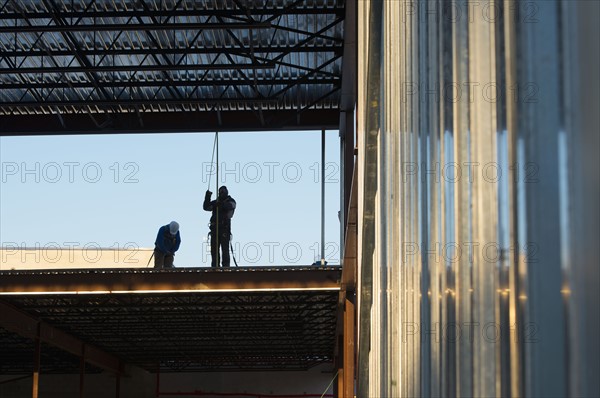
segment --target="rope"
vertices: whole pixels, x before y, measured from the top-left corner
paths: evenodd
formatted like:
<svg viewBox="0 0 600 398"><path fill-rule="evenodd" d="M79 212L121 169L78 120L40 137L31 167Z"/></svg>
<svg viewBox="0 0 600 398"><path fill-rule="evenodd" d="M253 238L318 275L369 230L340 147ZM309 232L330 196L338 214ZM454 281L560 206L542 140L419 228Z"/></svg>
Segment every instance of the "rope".
<svg viewBox="0 0 600 398"><path fill-rule="evenodd" d="M233 248L232 243L232 236L233 236L230 232L230 245L231 253L235 266L238 267L238 265L235 257Z"/></svg>
<svg viewBox="0 0 600 398"><path fill-rule="evenodd" d="M153 252L149 260L148 261L146 268L148 267L151 261L155 254L154 252Z"/></svg>
<svg viewBox="0 0 600 398"><path fill-rule="evenodd" d="M215 150L217 142L217 140L218 132L216 132L215 138L213 146L212 156L210 165L212 166L214 160ZM208 187L207 190L211 189L210 188L210 185L212 174L211 172L209 175ZM217 182L218 180L218 175L217 177ZM217 166L218 168L218 165Z"/></svg>
<svg viewBox="0 0 600 398"><path fill-rule="evenodd" d="M219 171L219 152L218 135L218 131L216 131L211 160L211 166L215 158L215 152L216 154L216 163L215 167L216 175L216 184L215 191L217 195L217 199L218 201L219 179L218 181ZM216 266L219 267L221 258L219 240L219 207L217 207L216 212L216 223L215 227L216 247L217 247L216 254ZM233 259L236 266L238 266L237 262L235 258L232 245L230 240L230 246ZM208 187L207 190L210 190L210 186L212 174L211 172L209 175Z"/></svg>
<svg viewBox="0 0 600 398"><path fill-rule="evenodd" d="M336 379L338 375L339 371L339 368L338 370L329 384L323 393L320 398L323 398L326 394L329 389L332 385L333 383Z"/></svg>

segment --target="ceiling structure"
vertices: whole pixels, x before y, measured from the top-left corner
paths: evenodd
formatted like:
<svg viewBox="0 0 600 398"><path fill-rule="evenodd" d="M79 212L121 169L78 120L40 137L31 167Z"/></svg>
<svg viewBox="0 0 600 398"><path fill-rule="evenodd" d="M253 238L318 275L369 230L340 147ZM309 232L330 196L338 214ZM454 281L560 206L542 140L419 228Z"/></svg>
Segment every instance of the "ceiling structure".
<svg viewBox="0 0 600 398"><path fill-rule="evenodd" d="M344 29L346 9L344 0L1 0L0 5L0 135L158 132L286 130L334 128L338 127L343 71L356 57L344 57Z"/></svg>
<svg viewBox="0 0 600 398"><path fill-rule="evenodd" d="M341 267L254 267L236 268L181 268L156 272L152 269L106 270L0 271L0 374L20 374L29 372L33 369L35 331L42 322L42 372L79 372L80 362L78 352L85 351L90 360L86 372L91 372L100 367L118 369L117 365L92 352L92 348L125 364L133 364L153 372L247 370L298 370L333 361L341 271ZM68 340L82 341L89 348L83 349Z"/></svg>
<svg viewBox="0 0 600 398"><path fill-rule="evenodd" d="M238 131L268 131L337 129L354 107L356 50L354 37L355 10L343 0L0 0L0 136ZM304 369L333 360L339 313L341 268L241 268L224 269L126 270L0 271L0 374L31 373L39 340L41 372L80 372L82 354L86 359L85 371L119 370L119 363L135 364L151 371L210 370Z"/></svg>

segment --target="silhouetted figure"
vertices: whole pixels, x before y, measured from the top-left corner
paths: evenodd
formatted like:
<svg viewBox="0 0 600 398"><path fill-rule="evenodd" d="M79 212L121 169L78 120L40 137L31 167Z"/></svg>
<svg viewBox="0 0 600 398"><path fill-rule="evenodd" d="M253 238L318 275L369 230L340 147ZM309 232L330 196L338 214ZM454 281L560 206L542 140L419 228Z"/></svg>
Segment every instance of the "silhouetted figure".
<svg viewBox="0 0 600 398"><path fill-rule="evenodd" d="M235 200L230 196L226 187L222 185L219 189L218 196L216 200L211 201L212 191L206 191L203 209L212 212L210 220L211 259L211 267L219 267L219 248L220 248L223 267L230 267L230 261L229 248L231 233L231 222L236 206Z"/></svg>

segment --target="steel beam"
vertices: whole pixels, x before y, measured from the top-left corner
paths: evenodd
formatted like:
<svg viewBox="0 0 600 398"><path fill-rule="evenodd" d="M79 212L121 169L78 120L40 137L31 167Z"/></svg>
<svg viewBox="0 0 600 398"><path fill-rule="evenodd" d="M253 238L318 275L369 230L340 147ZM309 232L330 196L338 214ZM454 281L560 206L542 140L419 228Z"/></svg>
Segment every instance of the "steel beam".
<svg viewBox="0 0 600 398"><path fill-rule="evenodd" d="M191 18L218 16L227 18L240 17L247 17L247 13L243 10L237 9L228 10L224 9L189 9L179 8L168 10L93 10L84 11L74 10L60 10L59 15L64 18L68 19L97 18L108 18L106 19L119 18L126 19L139 17L146 18L186 17ZM316 7L314 8L290 8L285 11L285 15L342 15L344 11L344 7ZM269 16L280 13L282 9L255 8L250 11L250 16ZM52 18L53 14L48 11L42 10L40 11L27 11L26 19L31 20ZM19 11L13 12L9 9L4 11L0 15L0 20L6 20L11 21L23 19L23 14Z"/></svg>
<svg viewBox="0 0 600 398"><path fill-rule="evenodd" d="M143 112L145 127L140 124L136 113L122 113L117 115L98 113L92 108L94 116L102 127L95 124L87 114L66 113L61 115L65 125L60 123L49 107L44 109L14 111L0 105L0 136L71 134L111 134L197 132L231 131L264 131L265 127L261 125L255 113L249 110L223 111L223 123L219 125L216 112L191 110L183 112L168 112L159 110L157 106L148 106L153 112ZM339 112L335 109L314 109L304 111L298 119L295 110L278 109L280 110L264 111L266 128L274 130L319 130L322 128L337 129L339 121Z"/></svg>
<svg viewBox="0 0 600 398"><path fill-rule="evenodd" d="M250 50L244 46L236 48L210 47L203 47L181 48L177 47L155 48L113 48L81 49L80 54L85 56L124 55L142 55L155 54L159 55L186 54L192 55L201 54L213 54L217 55L226 52L232 55L250 55ZM254 47L254 53L264 54L291 53L333 53L340 56L347 53L343 46L339 44L325 45L314 44L306 44L301 47L297 47L293 44L289 45L275 44L267 46L265 44ZM8 49L2 51L2 57L41 57L72 56L73 52L68 49L40 49L36 47L22 49Z"/></svg>
<svg viewBox="0 0 600 398"><path fill-rule="evenodd" d="M181 269L156 271L152 270L113 273L101 270L55 271L1 272L0 285L0 294L82 294L89 293L93 294L127 292L196 292L235 291L281 291L340 290L341 267L309 268L272 271L268 268L246 272L237 272L233 270L212 272L198 269Z"/></svg>
<svg viewBox="0 0 600 398"><path fill-rule="evenodd" d="M160 30L165 31L170 30L174 31L197 30L244 29L242 30L261 29L271 29L274 25L259 22L255 23L211 23L201 22L199 23L161 23L143 24L139 23L125 24L113 24L109 23L95 24L51 25L40 25L18 26L12 25L0 26L0 34L7 33L29 33L33 32L37 33L54 32L95 32L108 31L112 32L129 31L150 31Z"/></svg>
<svg viewBox="0 0 600 398"><path fill-rule="evenodd" d="M91 72L98 73L121 72L136 72L159 71L169 71L214 70L275 69L275 63L254 64L248 63L242 64L205 64L167 65L163 64L149 65L140 65L136 64L122 65L100 66L45 67L27 67L5 68L0 68L0 75L12 75L16 74L23 75L27 74L54 73L62 74L69 73L80 73Z"/></svg>
<svg viewBox="0 0 600 398"><path fill-rule="evenodd" d="M3 302L0 301L0 327L20 335L27 338L33 339L36 343L36 348L41 341L42 342L52 345L75 355L80 356L85 346L86 360L87 362L104 369L115 373L119 373L119 359L97 348L90 346L73 336L42 321L36 319ZM34 373L34 392L37 384L36 377L39 378L39 354L36 354L34 361L35 366ZM40 352L37 347L35 352Z"/></svg>
<svg viewBox="0 0 600 398"><path fill-rule="evenodd" d="M265 78L257 79L256 83L252 82L228 79L222 79L217 81L207 80L168 81L164 80L129 81L121 80L101 81L97 82L104 87L128 88L133 87L158 87L167 86L182 87L199 87L245 86L256 85L260 86L297 85L339 85L342 79L333 77L308 79L303 77L299 79L287 78L263 79ZM29 88L44 89L67 88L93 88L95 84L91 82L71 81L41 81L34 80L26 82L2 82L2 89L22 89Z"/></svg>

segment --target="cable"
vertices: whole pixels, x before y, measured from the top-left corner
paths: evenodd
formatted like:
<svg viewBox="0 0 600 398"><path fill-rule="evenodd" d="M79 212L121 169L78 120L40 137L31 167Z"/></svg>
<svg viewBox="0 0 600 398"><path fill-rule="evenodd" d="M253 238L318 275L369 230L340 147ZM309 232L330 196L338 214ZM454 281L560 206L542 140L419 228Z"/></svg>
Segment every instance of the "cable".
<svg viewBox="0 0 600 398"><path fill-rule="evenodd" d="M218 132L216 132L214 141L212 154L210 166L211 164L211 168L214 160L215 150L217 142L217 138ZM209 173L208 187L207 190L210 190L210 185L211 181L212 173ZM218 181L218 176L217 179Z"/></svg>
<svg viewBox="0 0 600 398"><path fill-rule="evenodd" d="M151 261L155 254L154 252L153 252L149 260L148 261L146 268L148 267Z"/></svg>
<svg viewBox="0 0 600 398"><path fill-rule="evenodd" d="M215 131L215 137L213 145L212 155L211 160L211 168L215 158L215 152L217 159L215 167L216 181L216 188L215 192L217 193L217 200L218 198L218 164L219 160L218 155L218 131ZM219 213L217 205L216 214L216 221L215 228L216 228L215 232L216 244L217 250L216 267L219 267L220 261L220 253L219 242L218 229ZM209 173L209 177L207 191L210 191L210 185L211 181L212 173ZM211 254L212 256L212 249ZM210 231L209 234L210 237Z"/></svg>
<svg viewBox="0 0 600 398"><path fill-rule="evenodd" d="M232 257L234 261L235 266L238 267L238 266L234 253L232 243L232 236L233 236L230 232L230 245Z"/></svg>
<svg viewBox="0 0 600 398"><path fill-rule="evenodd" d="M326 394L329 389L332 385L333 383L336 379L339 373L339 368L338 370L327 387L323 393L320 398L323 398Z"/></svg>

